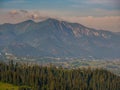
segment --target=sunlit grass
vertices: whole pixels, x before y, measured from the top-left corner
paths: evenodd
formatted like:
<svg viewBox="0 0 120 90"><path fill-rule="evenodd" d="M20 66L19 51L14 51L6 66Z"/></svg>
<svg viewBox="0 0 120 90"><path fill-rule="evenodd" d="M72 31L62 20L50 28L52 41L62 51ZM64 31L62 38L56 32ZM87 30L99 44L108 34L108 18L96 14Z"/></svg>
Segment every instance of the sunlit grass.
<svg viewBox="0 0 120 90"><path fill-rule="evenodd" d="M10 84L0 82L0 90L18 90L18 86L17 86Z"/></svg>

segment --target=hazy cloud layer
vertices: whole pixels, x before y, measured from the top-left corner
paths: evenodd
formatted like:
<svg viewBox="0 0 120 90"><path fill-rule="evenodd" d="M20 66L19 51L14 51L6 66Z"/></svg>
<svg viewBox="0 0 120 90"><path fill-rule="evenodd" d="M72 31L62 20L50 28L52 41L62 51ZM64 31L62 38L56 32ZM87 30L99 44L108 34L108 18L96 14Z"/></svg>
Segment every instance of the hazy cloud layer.
<svg viewBox="0 0 120 90"><path fill-rule="evenodd" d="M71 22L76 22L84 25L87 26L92 27L90 28L102 29L116 32L120 32L120 16L105 16L101 17L89 16L74 16L70 15L68 16L66 12L66 15L56 15L55 11L54 13L53 11L51 15L49 12L42 11L28 10L13 10L9 11L8 9L8 11L2 10L4 11L0 10L1 11L4 13L0 13L0 24L7 23L16 23L31 19L32 20L36 21L37 22L41 21L49 17L54 18L56 18L60 20L63 20ZM113 12L108 12L111 13Z"/></svg>
<svg viewBox="0 0 120 90"><path fill-rule="evenodd" d="M41 20L45 18L47 18L47 16L39 14L41 13L37 11L33 11L21 10L12 10L10 11L3 11L4 12L3 13L0 13L0 23L16 23L31 19L32 20L37 21ZM0 9L1 12L2 12L2 9L1 11Z"/></svg>
<svg viewBox="0 0 120 90"><path fill-rule="evenodd" d="M76 22L80 23L89 27L98 29L107 30L115 32L120 32L120 16L112 16L98 17L89 16L85 17L66 17L68 18L64 17L63 16L63 20L66 20L72 22Z"/></svg>

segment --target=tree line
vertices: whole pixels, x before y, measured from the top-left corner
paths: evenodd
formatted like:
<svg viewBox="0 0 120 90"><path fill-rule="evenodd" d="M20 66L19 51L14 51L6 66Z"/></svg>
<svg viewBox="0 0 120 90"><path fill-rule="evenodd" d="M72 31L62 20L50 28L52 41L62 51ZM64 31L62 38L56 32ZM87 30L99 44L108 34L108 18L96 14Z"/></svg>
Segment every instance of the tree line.
<svg viewBox="0 0 120 90"><path fill-rule="evenodd" d="M115 75L112 73L106 70L102 69L93 69L89 68L85 69L86 68L71 69L67 69L60 67L58 68L52 65L48 66L33 65L22 63L15 63L12 61L8 62L10 63L0 62L0 81L3 82L12 84L20 86L19 90L120 90L120 77ZM23 86L25 87L22 87Z"/></svg>

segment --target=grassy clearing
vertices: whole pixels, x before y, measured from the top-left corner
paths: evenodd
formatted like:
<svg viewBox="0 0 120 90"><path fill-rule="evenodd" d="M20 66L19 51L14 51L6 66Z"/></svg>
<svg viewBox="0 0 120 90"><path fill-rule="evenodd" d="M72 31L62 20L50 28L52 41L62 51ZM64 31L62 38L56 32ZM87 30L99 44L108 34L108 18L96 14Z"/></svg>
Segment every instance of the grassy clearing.
<svg viewBox="0 0 120 90"><path fill-rule="evenodd" d="M18 86L17 86L10 84L0 82L0 90L18 90Z"/></svg>

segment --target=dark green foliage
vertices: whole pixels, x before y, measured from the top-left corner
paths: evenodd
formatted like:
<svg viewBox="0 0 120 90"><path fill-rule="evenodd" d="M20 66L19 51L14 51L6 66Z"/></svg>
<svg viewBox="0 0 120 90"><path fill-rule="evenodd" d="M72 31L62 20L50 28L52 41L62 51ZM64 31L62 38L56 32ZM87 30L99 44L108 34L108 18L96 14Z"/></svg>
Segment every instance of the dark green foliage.
<svg viewBox="0 0 120 90"><path fill-rule="evenodd" d="M112 73L102 69L97 69L91 70L90 68L86 69L69 69L57 68L53 66L44 67L36 65L30 65L18 63L13 64L12 60L11 62L7 64L8 63L0 63L0 81L9 83L14 84L20 86L19 90L120 90L120 77L113 74ZM24 85L29 86L29 87L20 87ZM29 88L30 86L32 88Z"/></svg>
<svg viewBox="0 0 120 90"><path fill-rule="evenodd" d="M32 90L30 87L24 86L20 86L18 90Z"/></svg>

